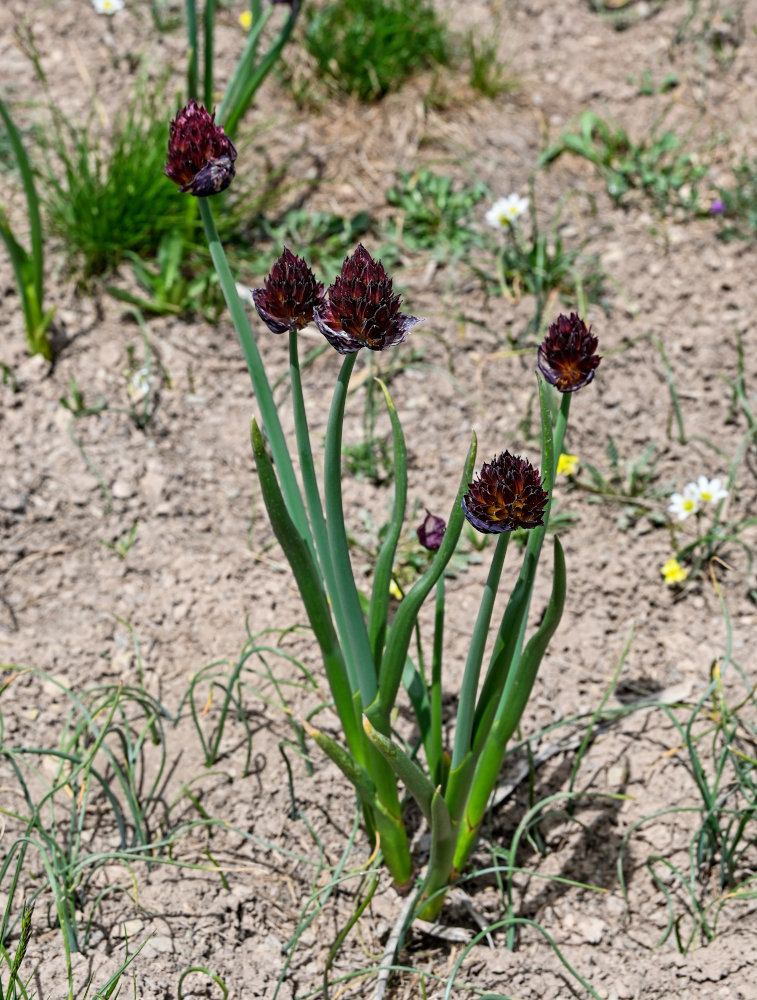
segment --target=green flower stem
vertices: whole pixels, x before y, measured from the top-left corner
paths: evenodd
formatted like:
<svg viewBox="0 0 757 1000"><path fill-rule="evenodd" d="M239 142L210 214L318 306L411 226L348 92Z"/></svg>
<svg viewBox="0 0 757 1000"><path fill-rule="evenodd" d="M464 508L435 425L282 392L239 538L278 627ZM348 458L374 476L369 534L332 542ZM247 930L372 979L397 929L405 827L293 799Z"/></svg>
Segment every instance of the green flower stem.
<svg viewBox="0 0 757 1000"><path fill-rule="evenodd" d="M299 534L303 538L313 554L313 544L304 505L274 399L257 345L244 306L241 301L218 235L209 199L197 198L211 255L231 317L243 351L280 481L290 515Z"/></svg>
<svg viewBox="0 0 757 1000"><path fill-rule="evenodd" d="M376 696L377 684L372 652L351 564L343 507L342 488L342 432L345 404L350 377L356 361L358 352L346 355L334 390L326 435L324 458L324 496L329 547L336 583L336 591L330 594L332 605L340 601L347 628L346 640L349 652L348 661L352 661L363 707L370 705Z"/></svg>
<svg viewBox="0 0 757 1000"><path fill-rule="evenodd" d="M510 669L500 703L500 710L483 747L470 783L470 790L463 820L460 827L454 861L454 870L461 871L465 865L475 844L489 798L497 782L507 743L517 728L528 701L544 652L558 625L563 611L566 592L566 576L564 556L559 540L554 538L554 570L552 594L542 622L523 651Z"/></svg>
<svg viewBox="0 0 757 1000"><path fill-rule="evenodd" d="M393 509L387 532L376 562L369 612L369 636L376 670L379 674L386 633L393 564L405 514L407 490L407 452L404 436L400 422L386 385L377 379L383 392L392 425L393 436L394 498Z"/></svg>
<svg viewBox="0 0 757 1000"><path fill-rule="evenodd" d="M531 579L526 600L530 603L530 596L537 564L548 524L552 503L552 495L558 451L557 444L562 447L570 401L565 397L571 394L564 394L553 432L548 399L548 391L543 378L539 375L537 381L539 396L541 420L542 467L541 471L544 490L548 493L548 502L544 515L544 524L530 531L523 563L518 581ZM509 640L509 634L500 629L491 657L489 672L495 662L501 659L503 647ZM528 614L528 605L518 625L518 638L512 658L512 662L516 662L523 643ZM515 598L515 589L508 603L508 610Z"/></svg>
<svg viewBox="0 0 757 1000"><path fill-rule="evenodd" d="M560 407L555 420L554 430L551 431L546 398L546 386L539 376L539 389L542 418L542 472L544 487L549 496L544 518L544 524L532 531L527 546L527 555L532 554L534 561L533 568L534 574L548 526L552 505L557 463L562 450L569 414L572 393L562 393ZM524 641L533 584L532 579L528 597L528 605L521 622L518 640L512 662L517 663Z"/></svg>
<svg viewBox="0 0 757 1000"><path fill-rule="evenodd" d="M307 507L317 554L329 595L336 595L338 591L329 545L327 527L320 496L313 458L302 388L298 351L298 335L296 330L291 330L289 336L290 378L295 428L300 468ZM332 606L339 634L342 639L344 648L349 629L342 601L334 600ZM354 692L358 688L357 673L351 657L347 657L346 662L351 687Z"/></svg>
<svg viewBox="0 0 757 1000"><path fill-rule="evenodd" d="M366 713L376 728L383 732L388 730L390 712L395 702L403 673L409 646L420 609L428 594L442 574L457 545L464 519L461 501L471 479L476 451L476 438L474 434L464 467L460 483L442 542L429 568L416 582L402 601L390 629L379 678L379 696L375 703L368 706Z"/></svg>
<svg viewBox="0 0 757 1000"><path fill-rule="evenodd" d="M443 785L442 712L442 678L445 601L445 578L443 573L436 585L435 617L431 675L430 700L430 730L426 745L426 754L429 771L436 786Z"/></svg>
<svg viewBox="0 0 757 1000"><path fill-rule="evenodd" d="M546 646L558 624L563 609L566 585L564 560L559 542L555 538L555 563L552 596L543 620L524 651L523 645L536 572L551 509L557 455L564 438L570 403L564 393L553 431L544 379L538 378L541 417L543 485L550 496L543 525L530 532L519 577L504 614L476 711L473 729L473 750L469 763L476 763L472 774L463 767L451 772L447 799L453 819L461 819L454 862L455 870L461 870L473 849L490 794L495 785L508 741L517 727L528 700ZM464 817L459 810L465 801Z"/></svg>
<svg viewBox="0 0 757 1000"><path fill-rule="evenodd" d="M474 715L481 667L493 609L510 537L510 533L506 532L499 535L479 608L470 643L460 694L451 765L452 770L457 769L470 749L472 740Z"/></svg>

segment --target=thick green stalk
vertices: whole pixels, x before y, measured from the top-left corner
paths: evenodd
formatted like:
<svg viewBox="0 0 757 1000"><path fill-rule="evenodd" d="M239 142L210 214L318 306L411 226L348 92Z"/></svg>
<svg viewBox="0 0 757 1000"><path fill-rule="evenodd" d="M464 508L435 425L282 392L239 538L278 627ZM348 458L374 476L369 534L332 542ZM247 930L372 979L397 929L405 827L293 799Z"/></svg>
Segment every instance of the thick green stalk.
<svg viewBox="0 0 757 1000"><path fill-rule="evenodd" d="M345 356L334 391L326 434L324 461L324 496L329 547L336 581L336 592L330 594L332 604L339 600L345 616L348 631L346 636L350 657L357 673L357 681L363 707L370 705L376 696L376 676L368 634L355 582L350 558L343 506L342 487L342 429L348 385L358 352Z"/></svg>
<svg viewBox="0 0 757 1000"><path fill-rule="evenodd" d="M259 407L264 427L271 449L288 510L298 532L314 555L313 543L303 501L273 396L258 348L244 306L239 297L215 224L208 197L197 198L211 255L228 308L243 351Z"/></svg>
<svg viewBox="0 0 757 1000"><path fill-rule="evenodd" d="M499 535L472 634L460 693L451 766L452 771L458 768L471 747L474 717L480 672L493 609L509 541L510 535L508 531Z"/></svg>
<svg viewBox="0 0 757 1000"><path fill-rule="evenodd" d="M551 510L556 464L564 436L570 402L569 394L564 394L553 434L548 397L548 389L542 377L538 374L537 379L541 416L542 462L541 471L544 490L548 493L549 498L544 517L544 524L530 530L523 564L518 580L530 580L527 598L529 604L534 577L549 520ZM496 660L501 662L503 646L510 641L510 635L501 629L492 652L489 673ZM511 661L516 662L523 644L528 615L528 605L519 622L519 632ZM514 590L510 603L516 597ZM479 713L483 702L482 697L479 707Z"/></svg>

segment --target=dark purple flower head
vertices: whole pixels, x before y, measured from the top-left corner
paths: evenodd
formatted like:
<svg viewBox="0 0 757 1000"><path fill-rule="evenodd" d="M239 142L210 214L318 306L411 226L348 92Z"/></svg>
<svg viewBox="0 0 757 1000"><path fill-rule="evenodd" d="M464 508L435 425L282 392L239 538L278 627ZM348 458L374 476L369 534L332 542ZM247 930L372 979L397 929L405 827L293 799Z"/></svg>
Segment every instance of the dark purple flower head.
<svg viewBox="0 0 757 1000"><path fill-rule="evenodd" d="M416 529L418 540L422 546L431 551L435 551L440 547L446 528L446 523L443 518L433 515L426 508L426 517L420 526Z"/></svg>
<svg viewBox="0 0 757 1000"><path fill-rule="evenodd" d="M351 354L364 347L377 351L402 343L419 319L399 313L400 297L393 293L392 281L387 275L381 262L374 259L360 243L352 256L345 258L340 274L327 291L328 301L315 308L314 320L319 330L340 354Z"/></svg>
<svg viewBox="0 0 757 1000"><path fill-rule="evenodd" d="M544 523L543 516L548 500L548 495L543 488L539 472L526 460L505 451L491 462L483 464L478 480L468 485L468 492L462 497L462 507L468 521L478 530L485 533L500 533L513 530L519 527L532 528Z"/></svg>
<svg viewBox="0 0 757 1000"><path fill-rule="evenodd" d="M726 210L725 203L720 199L715 199L712 203L709 210L711 215L717 215L724 214Z"/></svg>
<svg viewBox="0 0 757 1000"><path fill-rule="evenodd" d="M273 333L279 334L292 330L301 329L313 321L314 308L324 301L324 285L317 280L305 261L285 247L281 256L273 265L264 287L252 290L253 300L259 315Z"/></svg>
<svg viewBox="0 0 757 1000"><path fill-rule="evenodd" d="M569 318L562 315L548 329L547 336L538 349L538 366L547 381L561 392L572 392L588 384L593 380L596 369L601 359L595 353L598 341L577 314L571 313Z"/></svg>
<svg viewBox="0 0 757 1000"><path fill-rule="evenodd" d="M221 127L215 125L215 111L211 116L203 105L198 105L195 99L191 99L186 106L178 111L175 119L171 121L168 148L168 157L165 164L165 175L180 186L180 190L202 198L226 190L235 175L236 148Z"/></svg>

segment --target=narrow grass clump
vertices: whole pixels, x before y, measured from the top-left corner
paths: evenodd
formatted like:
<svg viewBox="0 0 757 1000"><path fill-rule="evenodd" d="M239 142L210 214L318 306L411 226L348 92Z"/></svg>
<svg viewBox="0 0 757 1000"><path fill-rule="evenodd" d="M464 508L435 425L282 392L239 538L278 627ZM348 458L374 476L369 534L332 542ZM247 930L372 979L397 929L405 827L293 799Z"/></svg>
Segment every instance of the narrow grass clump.
<svg viewBox="0 0 757 1000"><path fill-rule="evenodd" d="M55 131L47 152L46 209L51 233L62 240L75 267L86 279L111 271L130 253L153 258L166 234L178 229L190 235L197 225L195 205L176 198L175 188L163 176L165 122L150 113L155 101L135 102L121 121L116 122L109 142L95 134L91 124L80 128L55 111Z"/></svg>
<svg viewBox="0 0 757 1000"><path fill-rule="evenodd" d="M331 81L340 92L358 97L362 101L376 100L397 89L415 72L438 65L446 65L450 58L446 31L429 0L335 0L321 9L307 8L304 46L315 61L320 74Z"/></svg>

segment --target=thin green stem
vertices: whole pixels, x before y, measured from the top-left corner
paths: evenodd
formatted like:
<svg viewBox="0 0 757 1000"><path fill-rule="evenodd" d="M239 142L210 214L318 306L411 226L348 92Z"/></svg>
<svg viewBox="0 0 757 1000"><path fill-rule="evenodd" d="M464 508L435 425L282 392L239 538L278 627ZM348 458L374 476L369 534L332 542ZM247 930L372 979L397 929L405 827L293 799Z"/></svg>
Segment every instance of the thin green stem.
<svg viewBox="0 0 757 1000"><path fill-rule="evenodd" d="M332 605L339 635L346 653L349 625L342 602L337 599L338 587L329 545L327 526L323 511L313 457L303 393L298 351L298 334L296 329L291 329L289 336L290 379L293 410L300 468L309 517L318 558ZM344 656L353 692L358 688L356 668L350 656Z"/></svg>
<svg viewBox="0 0 757 1000"><path fill-rule="evenodd" d="M289 513L299 533L314 556L314 548L304 504L271 389L263 364L244 306L241 301L218 234L208 198L198 198L199 206L211 255L231 317L243 351L261 413L263 425L268 439Z"/></svg>
<svg viewBox="0 0 757 1000"><path fill-rule="evenodd" d="M361 607L351 563L344 515L341 476L341 452L344 411L350 377L356 361L358 351L345 357L334 391L326 436L324 460L324 495L329 546L336 582L336 593L331 595L332 602L340 601L348 630L346 638L350 653L349 659L354 665L363 708L370 705L377 693L376 674L364 616Z"/></svg>
<svg viewBox="0 0 757 1000"><path fill-rule="evenodd" d="M461 689L455 732L455 738L451 763L451 770L457 769L470 749L480 672L493 609L509 541L510 533L499 534L471 638Z"/></svg>
<svg viewBox="0 0 757 1000"><path fill-rule="evenodd" d="M442 735L442 679L445 600L445 577L443 573L437 582L436 591L434 633L431 674L430 703L430 735L426 747L429 770L432 775L435 786L442 785L443 773L442 756L443 752Z"/></svg>

